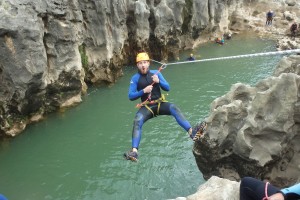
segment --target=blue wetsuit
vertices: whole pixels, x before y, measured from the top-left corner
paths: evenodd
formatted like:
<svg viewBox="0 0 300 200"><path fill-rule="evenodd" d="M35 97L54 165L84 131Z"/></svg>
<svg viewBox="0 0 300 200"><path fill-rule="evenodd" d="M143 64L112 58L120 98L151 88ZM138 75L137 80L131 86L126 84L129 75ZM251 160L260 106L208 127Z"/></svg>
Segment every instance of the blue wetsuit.
<svg viewBox="0 0 300 200"><path fill-rule="evenodd" d="M195 61L195 58L192 56L191 56L186 59L189 61Z"/></svg>
<svg viewBox="0 0 300 200"><path fill-rule="evenodd" d="M240 189L240 200L262 200L265 196L265 189L266 183L257 179L250 177L245 177L241 180ZM281 190L269 184L267 188L267 192L268 196L270 196L276 193L281 193L284 195L284 199L287 200L296 200L300 199L300 183L299 183L287 188L281 189Z"/></svg>
<svg viewBox="0 0 300 200"><path fill-rule="evenodd" d="M129 99L133 101L139 98L143 102L147 100L151 101L152 100L157 100L161 98L161 89L166 90L164 91L169 91L170 89L169 83L165 80L162 74L156 70L150 70L145 74L137 73L132 77L129 88L128 95ZM161 102L159 107L158 103L148 104L148 106L152 111L148 110L144 105L138 111L135 116L132 133L132 148L138 148L141 139L142 129L143 124L148 120L158 115L172 115L176 120L179 125L187 131L191 128L190 124L185 118L177 106L171 103L167 102ZM152 77L155 73L159 79L159 83L153 84L153 88L150 94L143 92L143 89L153 83Z"/></svg>
<svg viewBox="0 0 300 200"><path fill-rule="evenodd" d="M7 199L4 195L0 194L0 200L7 200Z"/></svg>
<svg viewBox="0 0 300 200"><path fill-rule="evenodd" d="M266 16L267 17L266 24L267 25L272 25L273 16L273 12L269 11Z"/></svg>

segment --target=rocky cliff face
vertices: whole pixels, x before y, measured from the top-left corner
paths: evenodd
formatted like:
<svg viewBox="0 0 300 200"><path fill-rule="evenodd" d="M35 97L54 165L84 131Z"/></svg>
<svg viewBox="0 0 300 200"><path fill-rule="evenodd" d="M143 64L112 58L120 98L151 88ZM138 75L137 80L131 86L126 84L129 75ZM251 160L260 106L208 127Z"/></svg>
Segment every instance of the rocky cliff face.
<svg viewBox="0 0 300 200"><path fill-rule="evenodd" d="M272 77L262 80L253 87L239 83L235 84L227 94L214 100L211 105L211 113L207 119L208 125L207 132L200 142L195 144L194 153L199 168L206 178L216 175L222 177L233 180L238 180L244 176L252 176L261 179L268 179L274 184L278 186L287 186L298 181L300 168L300 162L299 158L300 154L300 97L300 70L300 55L289 56L282 59Z"/></svg>
<svg viewBox="0 0 300 200"><path fill-rule="evenodd" d="M0 135L14 136L22 132L28 123L39 120L46 114L63 107L72 105L81 102L81 96L87 89L86 83L114 83L122 74L122 67L128 63L132 63L137 52L142 49L148 51L154 59L158 60L175 58L183 48L192 48L206 33L227 31L229 23L228 17L237 10L241 10L245 0L222 1L208 0L114 0L110 1L86 0L3 0L0 3L0 77L1 81L0 88Z"/></svg>

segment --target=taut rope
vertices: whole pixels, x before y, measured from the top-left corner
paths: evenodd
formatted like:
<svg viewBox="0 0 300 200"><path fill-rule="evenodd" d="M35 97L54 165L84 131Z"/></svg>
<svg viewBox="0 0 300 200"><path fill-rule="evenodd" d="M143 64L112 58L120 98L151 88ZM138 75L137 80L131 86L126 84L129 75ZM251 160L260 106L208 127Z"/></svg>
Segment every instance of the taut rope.
<svg viewBox="0 0 300 200"><path fill-rule="evenodd" d="M277 51L273 52L259 53L249 54L233 56L222 57L214 58L203 59L199 60L189 61L176 62L172 63L163 63L155 60L151 60L153 61L166 66L166 67L169 65L183 64L188 63L205 62L210 61L222 60L235 59L239 58L254 57L263 56L276 55L285 54L300 53L300 49L294 49L292 50Z"/></svg>
<svg viewBox="0 0 300 200"><path fill-rule="evenodd" d="M265 56L272 55L289 54L296 53L300 53L300 49L294 49L292 50L288 50L272 52L260 53L249 54L233 56L222 57L214 58L203 59L199 60L189 61L178 62L170 63L163 63L152 59L152 61L153 61L162 65L161 66L156 74L160 72L162 70L166 68L167 68L168 65L172 65L190 63L203 62L220 60L224 60L240 58L252 57ZM143 102L139 104L136 105L137 108L139 108L147 103L151 97L151 93L149 93L149 95L147 99ZM152 85L155 83L153 82L151 85Z"/></svg>

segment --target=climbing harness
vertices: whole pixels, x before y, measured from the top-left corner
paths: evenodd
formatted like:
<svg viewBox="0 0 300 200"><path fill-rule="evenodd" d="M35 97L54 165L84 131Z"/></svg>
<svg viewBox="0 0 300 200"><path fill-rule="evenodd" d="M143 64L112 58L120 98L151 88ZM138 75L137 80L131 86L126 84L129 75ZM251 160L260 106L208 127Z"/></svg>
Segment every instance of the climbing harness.
<svg viewBox="0 0 300 200"><path fill-rule="evenodd" d="M289 54L296 53L300 53L300 49L291 49L293 50L289 50L270 52L260 53L248 54L233 56L221 57L204 59L191 61L187 61L170 63L165 63L161 62L151 59L151 61L161 64L161 66L158 70L154 75L158 74L160 72L164 69L166 69L168 65L173 65L190 63L203 62L211 61L224 60L234 59L241 58L254 57L263 56L276 55ZM151 93L149 93L148 97L145 101L141 103L136 105L137 108L139 108L148 104L158 103L154 101L149 101L151 98ZM154 114L152 110L150 108L146 108L149 109ZM155 81L154 83L153 81L151 85L154 85ZM165 98L164 101L159 101L162 102L166 102Z"/></svg>
<svg viewBox="0 0 300 200"><path fill-rule="evenodd" d="M160 99L159 97L159 99L145 102L146 103L142 106L146 106L144 107L146 108L152 113L153 117L154 117L158 115L159 115L160 107L162 102L169 102L165 99L165 95L163 93ZM156 115L150 107L148 106L152 104L157 104L155 103L159 104L157 106L157 110Z"/></svg>

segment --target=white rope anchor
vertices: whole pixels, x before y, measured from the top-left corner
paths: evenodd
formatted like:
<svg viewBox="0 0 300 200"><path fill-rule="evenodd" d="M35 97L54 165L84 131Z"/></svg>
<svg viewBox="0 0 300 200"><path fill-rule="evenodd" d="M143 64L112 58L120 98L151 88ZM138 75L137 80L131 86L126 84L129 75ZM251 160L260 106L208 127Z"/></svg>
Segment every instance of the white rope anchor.
<svg viewBox="0 0 300 200"><path fill-rule="evenodd" d="M189 63L204 62L211 61L222 60L235 59L239 58L254 57L263 56L276 55L285 54L300 53L300 49L294 49L290 50L279 51L271 52L259 53L249 54L233 56L222 57L214 58L203 59L199 60L189 61L176 62L172 63L163 63L155 60L151 60L153 61L166 66L171 65L182 64Z"/></svg>

